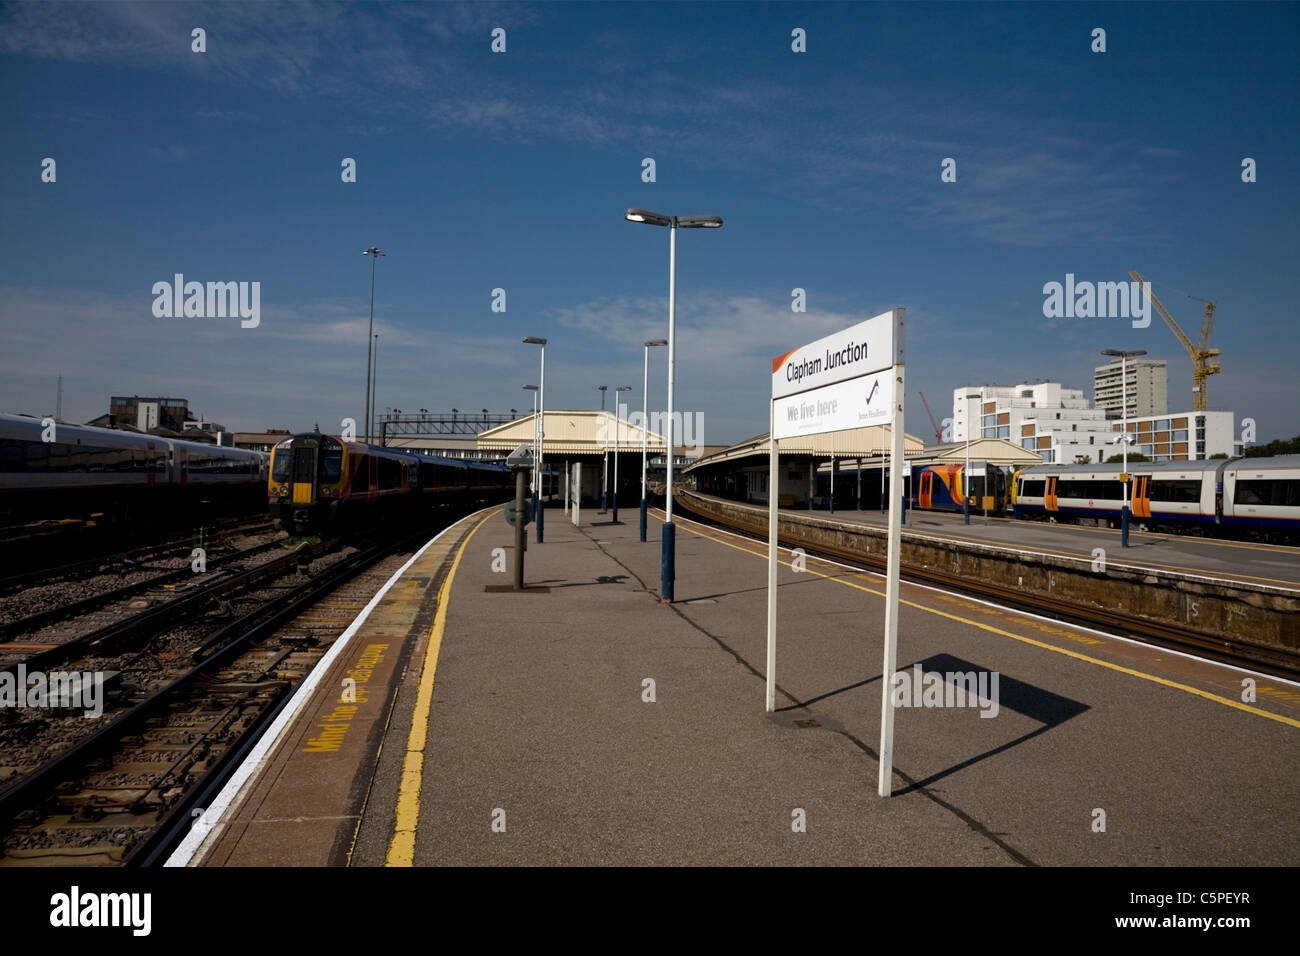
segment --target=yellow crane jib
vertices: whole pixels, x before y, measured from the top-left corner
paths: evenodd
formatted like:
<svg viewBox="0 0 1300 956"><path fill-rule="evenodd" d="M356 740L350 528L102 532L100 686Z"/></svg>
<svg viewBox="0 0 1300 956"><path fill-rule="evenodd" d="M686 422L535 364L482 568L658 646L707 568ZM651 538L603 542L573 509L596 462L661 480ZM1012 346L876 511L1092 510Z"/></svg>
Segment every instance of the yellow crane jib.
<svg viewBox="0 0 1300 956"><path fill-rule="evenodd" d="M1207 347L1214 320L1215 303L1208 301L1202 323L1200 343L1195 345L1177 324L1169 312L1155 295L1149 282L1136 271L1129 271L1131 278L1144 287L1149 298L1165 322L1187 351L1193 362L1193 407L1196 412L1208 410L1208 376L1221 371L1221 365L1214 357L1221 354L1221 350Z"/></svg>

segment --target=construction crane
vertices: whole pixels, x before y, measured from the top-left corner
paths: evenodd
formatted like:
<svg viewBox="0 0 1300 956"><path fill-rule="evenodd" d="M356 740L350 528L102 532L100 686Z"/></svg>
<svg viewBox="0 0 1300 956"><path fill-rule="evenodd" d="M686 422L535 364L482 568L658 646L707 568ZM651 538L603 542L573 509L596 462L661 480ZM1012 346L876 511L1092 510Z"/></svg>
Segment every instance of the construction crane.
<svg viewBox="0 0 1300 956"><path fill-rule="evenodd" d="M1199 344L1194 344L1177 324L1164 306L1155 295L1149 282L1143 279L1137 271L1129 271L1133 280L1145 287L1150 300L1193 360L1193 410L1198 411L1208 410L1208 376L1221 372L1221 366L1216 357L1221 354L1221 350L1209 348L1208 344L1214 323L1215 303L1207 301L1203 317Z"/></svg>
<svg viewBox="0 0 1300 956"><path fill-rule="evenodd" d="M936 436L936 444L943 444L943 439L942 428L936 420L925 398L923 392L919 392L921 399L929 417Z"/></svg>

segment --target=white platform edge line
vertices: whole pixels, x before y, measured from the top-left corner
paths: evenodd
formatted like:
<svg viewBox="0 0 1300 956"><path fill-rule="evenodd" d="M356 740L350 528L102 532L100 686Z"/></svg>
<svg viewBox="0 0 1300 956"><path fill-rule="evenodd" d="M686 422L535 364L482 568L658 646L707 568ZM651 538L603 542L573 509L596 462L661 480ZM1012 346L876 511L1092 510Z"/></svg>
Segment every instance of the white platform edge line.
<svg viewBox="0 0 1300 956"><path fill-rule="evenodd" d="M1088 626L1065 622L1046 616L1003 605L969 595L915 582L904 582L909 586L930 591L1032 619L1054 624L1149 649L1155 645ZM1300 682L1202 657L1173 649L1160 647L1161 653L1169 653L1201 663L1208 664L1300 688ZM673 519L695 524L707 530L723 533L749 543L765 544L761 540L747 537L724 528L709 525L676 515ZM880 578L885 576L878 572L845 564L820 556L813 556L814 560L857 573L867 574ZM793 549L779 545L777 550L793 553Z"/></svg>
<svg viewBox="0 0 1300 956"><path fill-rule="evenodd" d="M280 741L286 730L295 720L330 667L387 592L424 553L445 534L462 523L500 506L494 505L459 519L429 540L400 568L381 587L298 687L271 727L262 736L211 804L194 823L189 833L164 864L165 867L181 867L193 865L203 859L199 852L209 837L218 833L223 825L222 818L247 782L262 769L268 754Z"/></svg>

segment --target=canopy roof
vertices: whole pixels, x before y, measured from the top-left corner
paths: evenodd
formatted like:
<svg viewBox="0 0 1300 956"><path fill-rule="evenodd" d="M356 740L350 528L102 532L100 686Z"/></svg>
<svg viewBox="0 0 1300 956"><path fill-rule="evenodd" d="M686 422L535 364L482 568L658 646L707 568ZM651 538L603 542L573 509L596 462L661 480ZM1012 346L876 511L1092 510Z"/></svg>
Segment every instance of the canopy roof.
<svg viewBox="0 0 1300 956"><path fill-rule="evenodd" d="M544 415L544 454L600 454L616 448L624 452L641 452L644 434L649 453L665 453L665 441L662 435L609 412L599 411L557 411L547 410ZM497 451L509 453L521 444L531 444L534 437L534 416L530 414L516 420L481 432L477 437L477 448L482 451Z"/></svg>

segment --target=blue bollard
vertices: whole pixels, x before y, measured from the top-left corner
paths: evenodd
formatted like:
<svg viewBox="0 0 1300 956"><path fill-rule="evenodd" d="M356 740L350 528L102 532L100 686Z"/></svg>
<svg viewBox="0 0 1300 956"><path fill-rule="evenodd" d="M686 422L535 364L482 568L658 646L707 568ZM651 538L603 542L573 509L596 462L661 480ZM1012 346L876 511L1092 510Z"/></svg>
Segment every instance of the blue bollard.
<svg viewBox="0 0 1300 956"><path fill-rule="evenodd" d="M672 603L674 599L675 555L675 525L671 522L666 522L662 527L661 580L661 603Z"/></svg>

